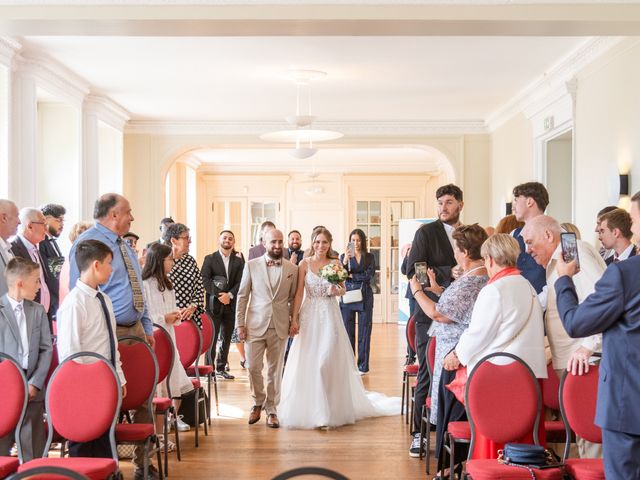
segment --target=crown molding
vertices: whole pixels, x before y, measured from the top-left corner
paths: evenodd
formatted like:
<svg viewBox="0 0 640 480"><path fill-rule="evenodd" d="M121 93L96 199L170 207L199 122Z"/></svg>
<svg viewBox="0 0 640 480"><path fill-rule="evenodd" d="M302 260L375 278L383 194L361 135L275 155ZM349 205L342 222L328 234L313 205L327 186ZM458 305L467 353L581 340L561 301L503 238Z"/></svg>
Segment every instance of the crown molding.
<svg viewBox="0 0 640 480"><path fill-rule="evenodd" d="M344 122L314 122L314 127L339 131L348 136L413 136L438 135L485 134L487 130L485 122L481 120L444 120L442 121L400 121L360 122L356 121ZM282 122L221 122L217 121L205 122L183 122L131 120L125 127L125 134L181 135L258 136L267 132L290 128Z"/></svg>
<svg viewBox="0 0 640 480"><path fill-rule="evenodd" d="M95 114L98 118L121 132L123 131L127 122L130 118L129 112L117 103L106 97L90 94L85 99L83 105L83 109L86 114Z"/></svg>
<svg viewBox="0 0 640 480"><path fill-rule="evenodd" d="M528 118L533 115L532 111L540 108L551 103L557 99L558 92L563 90L567 94L567 82L571 81L578 72L620 43L625 37L593 37L588 39L514 96L511 100L487 117L488 129L491 133L520 112L527 112Z"/></svg>
<svg viewBox="0 0 640 480"><path fill-rule="evenodd" d="M0 36L0 63L10 66L13 58L20 50L22 46L19 42L12 38L4 36Z"/></svg>
<svg viewBox="0 0 640 480"><path fill-rule="evenodd" d="M521 5L552 5L556 4L571 5L635 4L638 0L564 0L560 1L554 0L83 0L82 5L99 6L237 6L290 5L304 4L317 6L321 5L384 6L404 6L408 5L419 6L498 6ZM0 6L78 6L78 0L0 0Z"/></svg>
<svg viewBox="0 0 640 480"><path fill-rule="evenodd" d="M53 94L59 95L77 106L81 106L84 99L90 92L90 84L70 70L59 63L43 56L21 52L14 57L12 64L14 72L21 74L31 75L35 77L39 80L38 85Z"/></svg>

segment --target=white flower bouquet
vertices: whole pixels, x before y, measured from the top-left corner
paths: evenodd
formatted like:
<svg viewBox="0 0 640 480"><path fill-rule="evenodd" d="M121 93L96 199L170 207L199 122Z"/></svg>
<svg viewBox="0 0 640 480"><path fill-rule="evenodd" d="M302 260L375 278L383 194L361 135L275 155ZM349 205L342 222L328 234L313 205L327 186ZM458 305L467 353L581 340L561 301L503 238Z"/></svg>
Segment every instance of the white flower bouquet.
<svg viewBox="0 0 640 480"><path fill-rule="evenodd" d="M338 284L344 282L348 276L348 272L340 264L334 263L329 263L321 268L319 272L319 276L332 284Z"/></svg>

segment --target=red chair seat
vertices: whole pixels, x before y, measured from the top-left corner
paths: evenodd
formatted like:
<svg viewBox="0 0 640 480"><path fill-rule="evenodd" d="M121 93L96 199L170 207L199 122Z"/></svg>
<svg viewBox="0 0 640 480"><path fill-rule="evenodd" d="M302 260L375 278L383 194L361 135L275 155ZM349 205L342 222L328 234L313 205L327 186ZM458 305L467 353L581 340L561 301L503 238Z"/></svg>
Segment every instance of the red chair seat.
<svg viewBox="0 0 640 480"><path fill-rule="evenodd" d="M201 384L200 380L196 378L192 378L191 380L194 387L195 389L200 388Z"/></svg>
<svg viewBox="0 0 640 480"><path fill-rule="evenodd" d="M490 480L529 480L532 478L528 469L514 466L504 465L500 463L495 459L487 460L469 460L466 464L466 471L473 480L481 480L485 479ZM563 471L559 468L550 468L548 469L533 469L537 480L562 480L563 476Z"/></svg>
<svg viewBox="0 0 640 480"><path fill-rule="evenodd" d="M577 480L604 480L605 478L603 463L602 459L570 459L565 460L565 468L568 474L573 478Z"/></svg>
<svg viewBox="0 0 640 480"><path fill-rule="evenodd" d="M171 407L172 403L172 402L170 398L162 397L154 397L152 401L152 402L155 407L156 412L161 413L162 413Z"/></svg>
<svg viewBox="0 0 640 480"><path fill-rule="evenodd" d="M412 364L410 365L406 365L404 368L404 372L410 375L417 375L419 370L419 365L417 364Z"/></svg>
<svg viewBox="0 0 640 480"><path fill-rule="evenodd" d="M558 443L564 443L566 436L566 432L564 424L562 421L553 421L549 420L544 422L544 426L546 433L546 438L547 442ZM571 436L574 437L574 435Z"/></svg>
<svg viewBox="0 0 640 480"><path fill-rule="evenodd" d="M432 399L429 395L429 398L428 396L425 403L426 407L430 409L432 404Z"/></svg>
<svg viewBox="0 0 640 480"><path fill-rule="evenodd" d="M0 478L4 478L13 473L16 472L19 466L19 460L14 457L2 456L0 459Z"/></svg>
<svg viewBox="0 0 640 480"><path fill-rule="evenodd" d="M40 458L32 460L22 465L18 469L18 473L35 467L50 466L54 466L66 468L77 472L87 477L92 480L103 480L116 473L117 469L117 464L113 459L105 458L86 458L82 457L68 458Z"/></svg>
<svg viewBox="0 0 640 480"><path fill-rule="evenodd" d="M448 425L447 430L451 435L457 439L464 440L464 439L471 440L471 432L469 423L465 421L457 421L455 422L450 422Z"/></svg>
<svg viewBox="0 0 640 480"><path fill-rule="evenodd" d="M133 424L126 423L122 424L117 424L115 428L115 436L116 442L128 442L143 441L148 437L154 435L155 430L153 424L144 423L140 424Z"/></svg>
<svg viewBox="0 0 640 480"><path fill-rule="evenodd" d="M214 370L212 365L199 365L198 368L198 373L201 375L205 375L212 374ZM191 376L196 375L196 371L194 365L191 366L186 369L187 375Z"/></svg>

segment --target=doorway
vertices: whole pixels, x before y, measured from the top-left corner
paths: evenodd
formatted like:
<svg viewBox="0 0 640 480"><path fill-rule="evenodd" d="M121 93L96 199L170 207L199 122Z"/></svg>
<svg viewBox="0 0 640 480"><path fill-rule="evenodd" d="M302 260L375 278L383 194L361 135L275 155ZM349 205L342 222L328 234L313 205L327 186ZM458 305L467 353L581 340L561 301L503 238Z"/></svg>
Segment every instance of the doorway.
<svg viewBox="0 0 640 480"><path fill-rule="evenodd" d="M550 139L546 143L545 161L546 185L549 193L550 203L547 209L546 213L556 219L561 223L566 222L573 222L574 216L574 173L573 150L573 130L570 129Z"/></svg>

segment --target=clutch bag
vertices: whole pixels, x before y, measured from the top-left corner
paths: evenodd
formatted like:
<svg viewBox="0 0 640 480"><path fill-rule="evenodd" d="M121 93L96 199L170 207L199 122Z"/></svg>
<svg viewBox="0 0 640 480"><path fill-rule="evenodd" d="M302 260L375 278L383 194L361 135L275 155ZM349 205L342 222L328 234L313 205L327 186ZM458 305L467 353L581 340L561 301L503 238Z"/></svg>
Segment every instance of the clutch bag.
<svg viewBox="0 0 640 480"><path fill-rule="evenodd" d="M347 304L356 303L362 302L363 300L362 290L360 289L356 289L354 290L350 290L345 293L342 297L342 299L343 303Z"/></svg>

